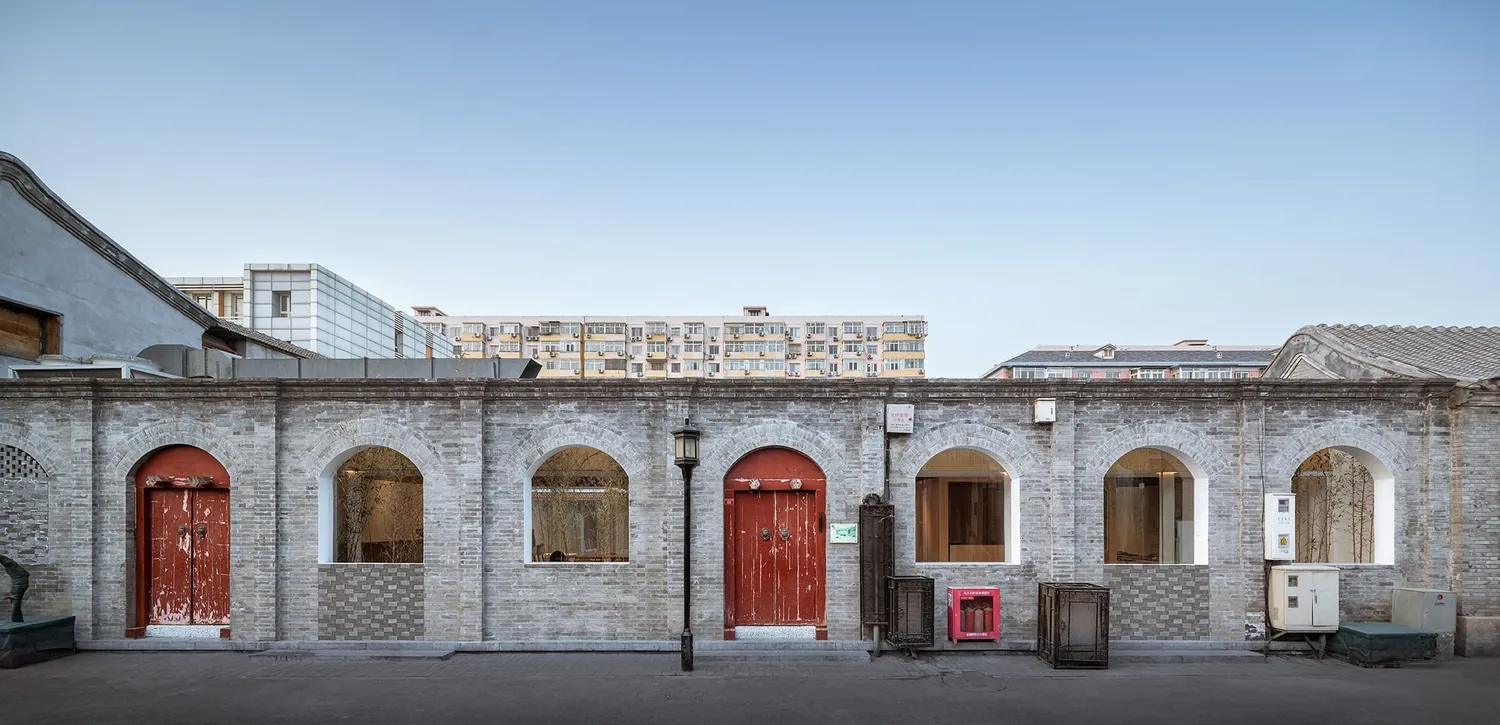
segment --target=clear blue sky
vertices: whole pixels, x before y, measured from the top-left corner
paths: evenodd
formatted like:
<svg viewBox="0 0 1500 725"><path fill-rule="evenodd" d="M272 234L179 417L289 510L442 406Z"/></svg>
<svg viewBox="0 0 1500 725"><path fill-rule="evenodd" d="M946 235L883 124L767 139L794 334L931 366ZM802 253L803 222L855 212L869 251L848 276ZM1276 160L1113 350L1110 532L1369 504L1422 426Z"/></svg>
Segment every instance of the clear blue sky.
<svg viewBox="0 0 1500 725"><path fill-rule="evenodd" d="M1220 343L1277 343L1303 323L1500 324L1500 3L1485 0L1185 2L243 2L0 0L0 147L21 157L75 208L165 276L236 275L244 262L321 262L396 305L435 304L452 313L732 313L750 303L788 314L908 313L930 318L929 371L933 376L971 376L1038 343L1164 343L1199 336Z"/></svg>

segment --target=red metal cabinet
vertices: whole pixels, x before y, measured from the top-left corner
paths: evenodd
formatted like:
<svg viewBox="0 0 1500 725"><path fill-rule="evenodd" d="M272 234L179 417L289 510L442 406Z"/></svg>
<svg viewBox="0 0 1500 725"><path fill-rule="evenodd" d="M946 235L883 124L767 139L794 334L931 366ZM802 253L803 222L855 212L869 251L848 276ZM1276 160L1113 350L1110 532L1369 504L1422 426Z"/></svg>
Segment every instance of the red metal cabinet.
<svg viewBox="0 0 1500 725"><path fill-rule="evenodd" d="M1000 589L993 587L948 587L949 610L948 637L953 642L969 640L998 640L1000 631Z"/></svg>

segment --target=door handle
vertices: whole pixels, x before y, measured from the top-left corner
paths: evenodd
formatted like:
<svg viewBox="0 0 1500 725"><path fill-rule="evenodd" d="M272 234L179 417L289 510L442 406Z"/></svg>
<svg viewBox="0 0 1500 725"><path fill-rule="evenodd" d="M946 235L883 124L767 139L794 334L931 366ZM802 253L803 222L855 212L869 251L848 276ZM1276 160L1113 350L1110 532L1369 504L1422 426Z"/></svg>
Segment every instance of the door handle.
<svg viewBox="0 0 1500 725"><path fill-rule="evenodd" d="M207 532L207 527L205 523L200 523L197 528L197 532L200 537L206 536Z"/></svg>
<svg viewBox="0 0 1500 725"><path fill-rule="evenodd" d="M188 527L186 524L180 524L178 527L178 533L179 537L187 535Z"/></svg>
<svg viewBox="0 0 1500 725"><path fill-rule="evenodd" d="M781 540L785 542L788 540L790 533L789 529L785 527L782 527L779 532Z"/></svg>
<svg viewBox="0 0 1500 725"><path fill-rule="evenodd" d="M770 538L771 532L769 528L762 528L761 532L761 536L762 540L768 541Z"/></svg>
<svg viewBox="0 0 1500 725"><path fill-rule="evenodd" d="M817 531L821 533L824 531L824 514L819 512L817 522Z"/></svg>

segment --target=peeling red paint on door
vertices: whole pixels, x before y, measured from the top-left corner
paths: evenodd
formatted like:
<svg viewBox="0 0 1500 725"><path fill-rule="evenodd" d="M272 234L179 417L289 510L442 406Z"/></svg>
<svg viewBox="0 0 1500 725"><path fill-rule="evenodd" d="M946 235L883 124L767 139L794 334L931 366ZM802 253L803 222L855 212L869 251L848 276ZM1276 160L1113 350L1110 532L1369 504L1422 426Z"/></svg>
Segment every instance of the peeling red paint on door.
<svg viewBox="0 0 1500 725"><path fill-rule="evenodd" d="M191 527L192 517L189 505L191 490L148 490L150 554L148 570L150 612L148 624L191 624L192 567L191 562Z"/></svg>
<svg viewBox="0 0 1500 725"><path fill-rule="evenodd" d="M230 527L228 473L209 453L190 446L172 446L156 452L139 467L136 478L138 520L137 625L229 624Z"/></svg>
<svg viewBox="0 0 1500 725"><path fill-rule="evenodd" d="M790 449L770 448L751 453L733 466L725 477L726 637L732 637L736 625L815 625L820 637L826 637L825 595L826 523L823 516L825 479L820 469L808 457Z"/></svg>
<svg viewBox="0 0 1500 725"><path fill-rule="evenodd" d="M193 590L192 615L194 624L228 624L229 618L229 491L206 489L192 491L194 503L193 542Z"/></svg>

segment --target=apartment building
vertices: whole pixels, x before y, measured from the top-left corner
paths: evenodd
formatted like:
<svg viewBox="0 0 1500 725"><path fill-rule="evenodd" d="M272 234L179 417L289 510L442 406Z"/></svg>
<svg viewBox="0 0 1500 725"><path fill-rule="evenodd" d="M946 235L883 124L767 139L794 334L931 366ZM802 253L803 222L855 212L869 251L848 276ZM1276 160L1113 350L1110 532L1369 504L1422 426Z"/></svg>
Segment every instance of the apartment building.
<svg viewBox="0 0 1500 725"><path fill-rule="evenodd" d="M412 317L319 264L246 264L241 277L179 277L166 280L214 315L281 340L285 340L330 358L453 358L452 343L433 335Z"/></svg>
<svg viewBox="0 0 1500 725"><path fill-rule="evenodd" d="M992 367L981 379L1137 379L1152 380L1175 379L1218 380L1259 377L1275 356L1278 346L1232 346L1210 345L1207 339L1187 339L1170 346L1084 345L1060 346L1040 346Z"/></svg>
<svg viewBox="0 0 1500 725"><path fill-rule="evenodd" d="M450 315L435 307L413 307L417 320L435 335L452 342L454 354L463 357L531 357L543 365L541 377L660 378L732 378L924 377L926 322L921 316L772 316L765 307L746 307L740 316L575 316L569 317Z"/></svg>

